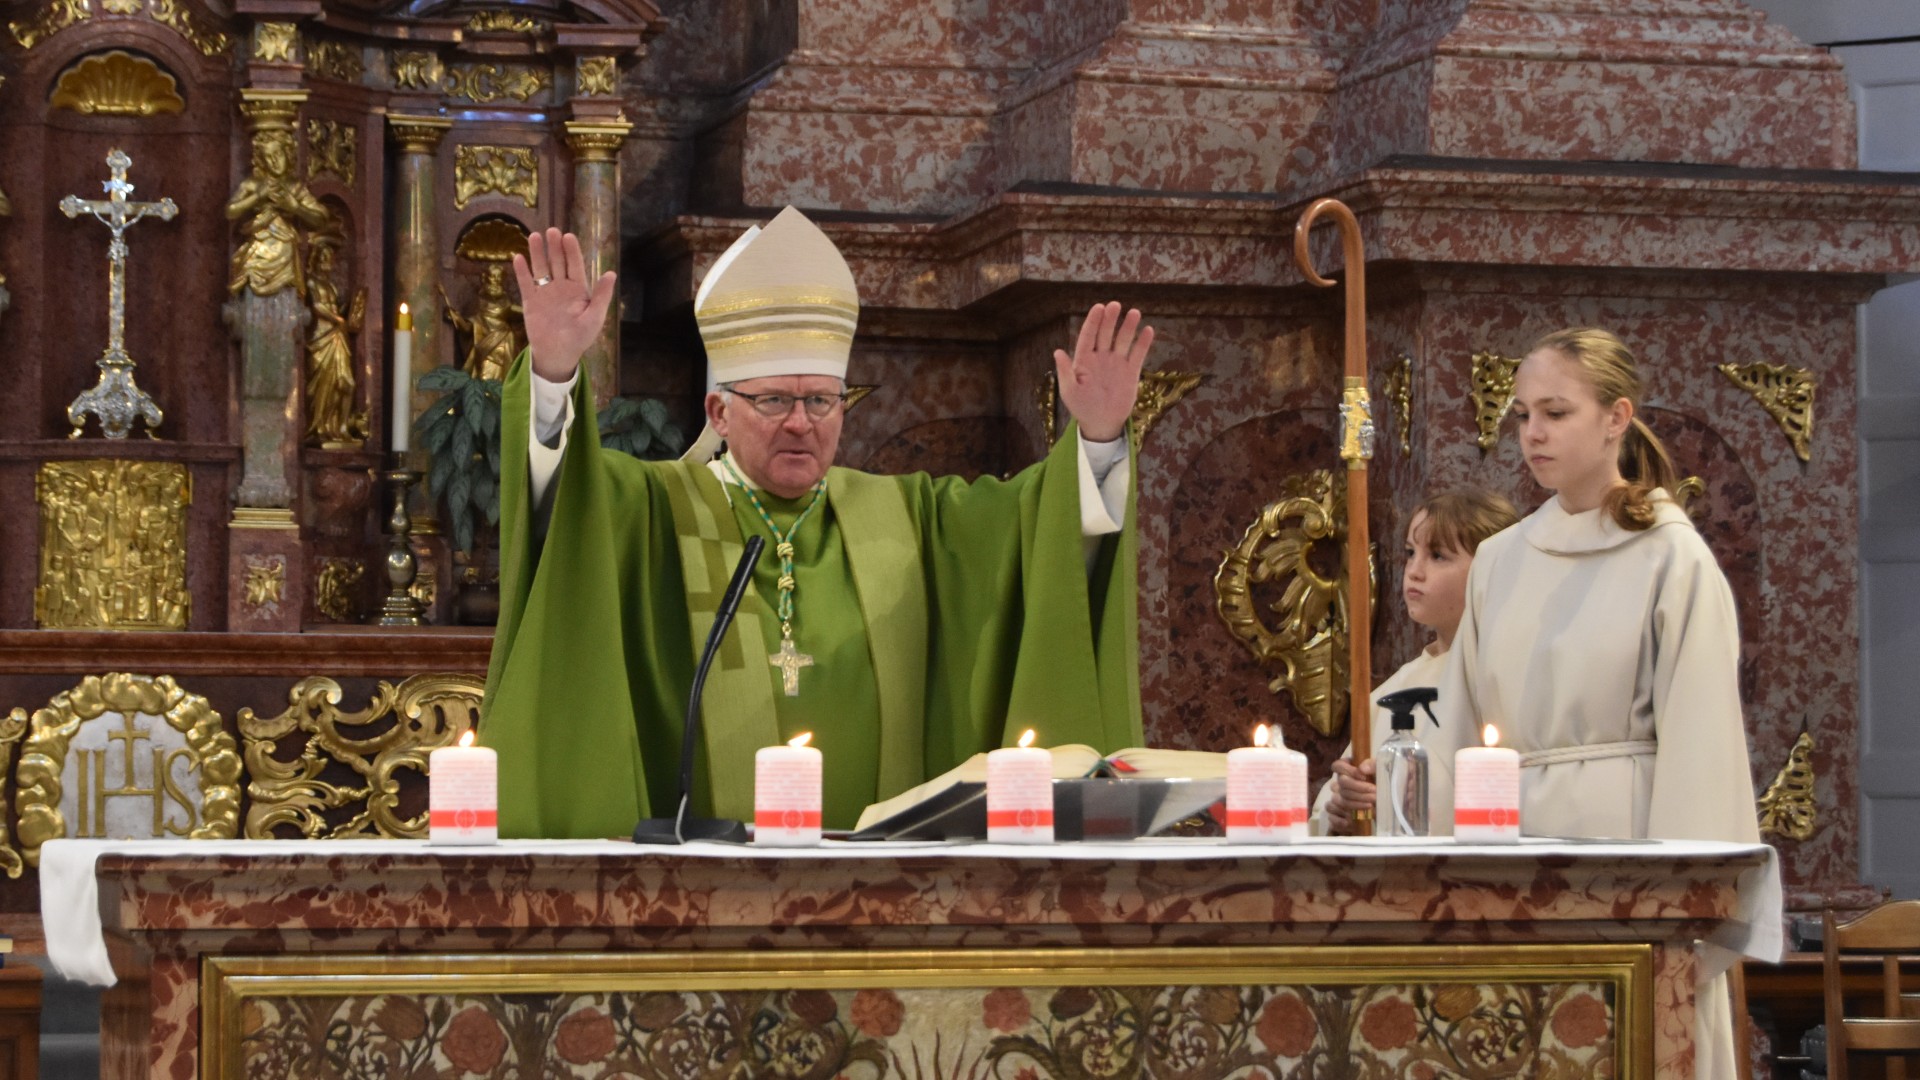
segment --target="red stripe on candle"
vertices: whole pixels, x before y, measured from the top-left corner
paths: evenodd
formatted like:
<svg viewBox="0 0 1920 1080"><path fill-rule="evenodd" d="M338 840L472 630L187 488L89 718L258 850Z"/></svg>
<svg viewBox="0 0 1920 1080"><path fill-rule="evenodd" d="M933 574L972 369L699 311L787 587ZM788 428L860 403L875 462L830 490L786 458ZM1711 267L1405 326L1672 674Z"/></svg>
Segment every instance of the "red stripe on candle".
<svg viewBox="0 0 1920 1080"><path fill-rule="evenodd" d="M1287 827L1306 820L1307 814L1303 811L1290 811L1282 809L1262 810L1236 810L1229 808L1226 817L1226 823L1233 827L1253 827L1257 828L1280 827Z"/></svg>
<svg viewBox="0 0 1920 1080"><path fill-rule="evenodd" d="M1027 810L1000 810L990 811L987 816L987 823L990 828L1052 827L1054 819L1052 809L1029 809Z"/></svg>
<svg viewBox="0 0 1920 1080"><path fill-rule="evenodd" d="M801 811L797 810L756 810L755 829L772 830L811 828L820 828L822 824L822 812L818 810Z"/></svg>
<svg viewBox="0 0 1920 1080"><path fill-rule="evenodd" d="M492 827L497 825L497 810L436 810L430 812L430 828L463 828Z"/></svg>
<svg viewBox="0 0 1920 1080"><path fill-rule="evenodd" d="M1461 825L1518 826L1520 816L1517 808L1456 808L1454 818L1456 826Z"/></svg>

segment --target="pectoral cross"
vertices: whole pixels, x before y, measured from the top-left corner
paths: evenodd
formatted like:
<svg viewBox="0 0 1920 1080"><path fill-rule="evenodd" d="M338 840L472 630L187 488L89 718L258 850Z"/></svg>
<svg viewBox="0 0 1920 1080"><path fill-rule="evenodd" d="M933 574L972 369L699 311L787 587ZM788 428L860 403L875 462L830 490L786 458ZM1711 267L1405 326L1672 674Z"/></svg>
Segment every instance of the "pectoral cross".
<svg viewBox="0 0 1920 1080"><path fill-rule="evenodd" d="M109 344L96 364L101 370L100 380L71 404L66 412L73 427L70 438L80 437L87 413L97 416L108 439L124 439L137 419L144 420L150 437L164 415L150 396L135 385L132 373L135 365L124 346L126 229L150 215L168 221L178 214L178 206L168 197L155 202L129 202L128 197L135 189L125 178L132 161L122 150L114 149L106 156L112 178L102 184L109 197L104 200L84 200L69 194L58 206L69 219L88 212L112 231L109 253Z"/></svg>
<svg viewBox="0 0 1920 1080"><path fill-rule="evenodd" d="M797 651L791 638L783 639L780 650L768 659L771 666L781 669L783 689L786 696L797 697L799 693L798 676L800 669L813 666L815 662L811 656Z"/></svg>

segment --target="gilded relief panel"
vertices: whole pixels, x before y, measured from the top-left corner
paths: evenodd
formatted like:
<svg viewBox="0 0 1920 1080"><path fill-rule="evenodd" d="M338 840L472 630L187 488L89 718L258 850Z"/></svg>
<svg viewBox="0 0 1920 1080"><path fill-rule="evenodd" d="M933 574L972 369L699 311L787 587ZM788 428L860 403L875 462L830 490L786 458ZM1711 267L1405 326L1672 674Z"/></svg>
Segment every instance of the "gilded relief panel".
<svg viewBox="0 0 1920 1080"><path fill-rule="evenodd" d="M178 463L99 459L45 463L35 486L41 521L39 582L35 591L36 622L44 629L184 629L191 605L186 582L186 517L192 494L187 467Z"/></svg>

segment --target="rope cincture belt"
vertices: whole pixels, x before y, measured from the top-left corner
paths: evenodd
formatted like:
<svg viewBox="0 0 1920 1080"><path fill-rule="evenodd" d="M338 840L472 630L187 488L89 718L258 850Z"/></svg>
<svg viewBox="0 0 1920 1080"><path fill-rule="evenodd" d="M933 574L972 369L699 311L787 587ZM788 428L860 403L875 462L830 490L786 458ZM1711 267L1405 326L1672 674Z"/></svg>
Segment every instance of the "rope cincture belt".
<svg viewBox="0 0 1920 1080"><path fill-rule="evenodd" d="M1581 761L1627 757L1650 756L1657 752L1658 744L1656 740L1634 740L1552 748L1523 752L1520 761L1521 767L1526 768Z"/></svg>

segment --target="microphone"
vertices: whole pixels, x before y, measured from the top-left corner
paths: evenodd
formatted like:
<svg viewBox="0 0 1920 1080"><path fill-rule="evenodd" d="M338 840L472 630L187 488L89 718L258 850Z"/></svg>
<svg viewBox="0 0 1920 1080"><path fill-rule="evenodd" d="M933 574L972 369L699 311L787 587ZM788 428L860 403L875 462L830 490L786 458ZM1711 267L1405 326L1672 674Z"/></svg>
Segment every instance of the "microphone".
<svg viewBox="0 0 1920 1080"><path fill-rule="evenodd" d="M634 843L681 844L691 839L743 843L748 839L744 823L734 820L688 816L694 775L696 748L701 737L700 705L703 688L712 662L751 581L753 570L765 546L762 536L750 536L716 614L693 679L684 723L679 774L680 796L673 818L651 818L640 821L633 830Z"/></svg>

